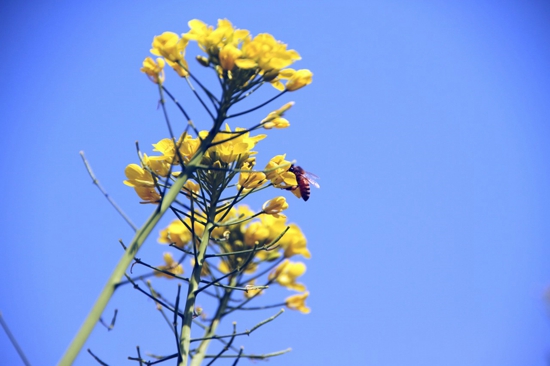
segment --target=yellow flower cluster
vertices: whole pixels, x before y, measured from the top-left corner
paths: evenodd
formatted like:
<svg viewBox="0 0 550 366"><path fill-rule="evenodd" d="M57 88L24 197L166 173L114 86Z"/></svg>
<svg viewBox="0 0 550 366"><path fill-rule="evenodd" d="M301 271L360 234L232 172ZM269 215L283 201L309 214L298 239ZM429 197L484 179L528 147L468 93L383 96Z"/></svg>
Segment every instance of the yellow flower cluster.
<svg viewBox="0 0 550 366"><path fill-rule="evenodd" d="M258 214L254 212L246 205L240 205L229 212L212 232L212 240L211 245L217 246L221 251L226 253L251 249L256 245L258 250L255 254L255 258L259 261L271 261L280 257L289 258L299 254L309 259L311 255L307 247L307 241L299 227L294 224L287 225L284 215L275 215L280 208L271 208L272 213L267 213L263 211ZM189 229L193 228L195 237L200 238L204 231L204 219L202 213L195 213L192 220L189 213L183 221L176 219L170 225L161 231L158 241L164 244L172 244L180 248L186 247L192 240L192 233ZM243 254L242 257L238 255L223 257L221 264L225 272L235 269L242 261L247 258L249 254ZM284 231L288 225L289 230L283 235L274 246L274 242ZM219 221L224 215L221 211L216 217ZM288 206L285 201L283 206ZM231 258L242 258L236 260Z"/></svg>
<svg viewBox="0 0 550 366"><path fill-rule="evenodd" d="M287 45L275 39L271 34L263 33L252 37L248 30L234 28L231 22L226 19L219 19L216 29L199 20L195 19L188 23L190 30L180 37L175 33L167 32L155 37L152 44L151 54L162 57L181 77L187 77L189 73L189 68L185 58L185 49L190 41L196 41L202 51L206 53L207 57L197 56L198 61L205 66L212 65L221 77L226 75L243 87L248 86L257 75L261 75L261 81L269 82L278 90L294 91L312 83L312 72L306 69L296 70L288 67L302 57L294 50L287 49ZM141 71L147 74L151 80L157 83L164 81L164 75L162 71L164 64L160 58L156 63L148 56ZM286 85L281 81L286 80Z"/></svg>
<svg viewBox="0 0 550 366"><path fill-rule="evenodd" d="M302 292L306 291L306 287L296 280L306 272L306 267L304 263L290 261L289 258L300 255L308 259L312 256L307 248L307 240L298 226L294 224L287 224L285 216L266 213L266 207L270 207L272 201L280 202L280 197L265 203L263 211L259 215L255 213L245 204L232 209L218 224L227 224L213 229L210 246L216 246L221 253L228 253L252 249L255 245L257 250L252 261L244 268L244 273L251 274L256 272L262 262L271 262L280 258L284 259L269 276L269 280L289 289ZM179 220L175 220L167 227L160 232L158 242L164 244L171 244L183 249L192 242L192 232L188 229L193 228L196 238L200 238L204 230L202 214L196 213L193 221L188 214L183 222ZM217 269L223 273L228 273L242 266L248 258L249 253L221 256ZM305 305L305 300L310 293L304 293L291 296L285 300L289 308L308 313L309 309ZM177 263L166 259L165 255L166 266L160 267L176 274L183 273L172 271ZM245 292L247 298L260 295L263 291L256 289ZM254 287L254 281L248 283L249 287ZM288 226L286 233L281 238L280 236ZM221 212L216 219L223 217ZM205 261L205 267L210 264ZM247 220L254 217L257 219Z"/></svg>

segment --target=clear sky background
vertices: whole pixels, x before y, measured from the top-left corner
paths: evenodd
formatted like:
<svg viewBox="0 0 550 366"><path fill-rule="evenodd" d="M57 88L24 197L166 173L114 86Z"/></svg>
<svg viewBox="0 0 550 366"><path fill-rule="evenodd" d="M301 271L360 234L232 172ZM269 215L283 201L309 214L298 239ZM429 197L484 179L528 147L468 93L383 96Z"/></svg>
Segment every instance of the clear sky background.
<svg viewBox="0 0 550 366"><path fill-rule="evenodd" d="M304 230L313 255L303 280L310 292L310 315L287 310L278 320L235 342L249 353L264 353L292 347L294 352L269 361L269 365L535 365L548 365L550 354L550 315L545 295L550 285L550 100L550 6L544 1L235 1L137 1L3 1L1 26L3 71L0 92L3 209L0 224L0 260L4 275L0 291L0 310L33 365L51 365L58 361L84 319L122 253L118 240L131 241L132 231L93 186L77 152L83 149L100 181L137 224L145 222L153 207L139 204L133 189L123 186L125 165L137 162L134 143L138 139L144 152L167 134L155 87L139 70L154 36L166 31L187 32L187 21L196 18L211 24L224 17L255 34L267 31L299 52L303 58L295 67L313 70L313 84L232 125L250 126L287 100L297 102L288 115L292 128L273 132L257 147L260 166L281 152L321 178L321 190L314 190L307 204L283 191L290 203L287 216ZM174 351L172 336L151 301L126 286L113 297L104 317L119 309L116 326L110 333L98 324L87 345L108 364L128 364L138 344L144 353L168 354ZM209 127L183 81L168 69L167 85L188 107L199 128ZM4 333L0 332L0 364L21 364ZM246 313L235 317L241 330L249 328L277 311ZM159 265L164 249L153 237L139 256ZM250 202L254 210L274 195L271 191ZM85 351L77 358L77 365L97 364ZM269 295L275 303L292 293L275 289ZM166 297L175 294L175 282L164 281ZM192 59L199 51L193 46L188 52L191 68L200 68ZM276 93L268 87L256 102ZM185 122L173 113L175 124Z"/></svg>

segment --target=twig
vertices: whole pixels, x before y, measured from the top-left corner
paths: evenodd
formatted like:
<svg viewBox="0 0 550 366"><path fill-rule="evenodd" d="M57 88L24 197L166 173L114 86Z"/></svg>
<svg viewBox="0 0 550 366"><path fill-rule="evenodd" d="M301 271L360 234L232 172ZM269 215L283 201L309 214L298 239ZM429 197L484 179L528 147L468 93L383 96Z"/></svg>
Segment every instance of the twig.
<svg viewBox="0 0 550 366"><path fill-rule="evenodd" d="M132 228L135 232L139 229L137 227L131 220L118 205L110 196L101 185L91 169L91 167L86 158L83 151L80 151L80 155L91 178L94 185L96 185L101 192L109 202L122 217Z"/></svg>
<svg viewBox="0 0 550 366"><path fill-rule="evenodd" d="M212 365L213 363L227 351L228 351L232 344L235 338L236 334L236 322L233 322L233 334L229 342L217 355L217 356L212 359L207 365L208 366ZM240 354L242 352L242 348L241 347L241 351Z"/></svg>
<svg viewBox="0 0 550 366"><path fill-rule="evenodd" d="M100 323L106 327L108 331L112 330L114 327L118 311L119 310L115 309L113 317L111 322L110 325L108 325L104 322L103 318L100 318Z"/></svg>
<svg viewBox="0 0 550 366"><path fill-rule="evenodd" d="M239 357L251 359L264 359L272 357L281 355L289 352L293 349L289 348L288 348L287 349L271 353L260 355L253 355L255 354L247 355L242 355L240 352L239 355L223 355L218 358L232 358ZM205 355L204 358L211 358L216 357L213 355Z"/></svg>
<svg viewBox="0 0 550 366"><path fill-rule="evenodd" d="M280 311L271 317L264 320L257 324L252 328L243 332L235 334L229 335L218 336L216 335L209 337L192 339L191 342L193 342L211 339L216 339L232 337L244 335L249 335L254 331L260 327L272 321L279 316L286 310L282 309Z"/></svg>
<svg viewBox="0 0 550 366"><path fill-rule="evenodd" d="M90 350L92 349L87 349L88 353L99 363L104 366L109 366L108 364L104 362L97 356Z"/></svg>
<svg viewBox="0 0 550 366"><path fill-rule="evenodd" d="M0 323L11 342L14 347L25 365L30 366L31 365L17 341L11 332L7 324L4 320L1 311L0 313Z"/></svg>

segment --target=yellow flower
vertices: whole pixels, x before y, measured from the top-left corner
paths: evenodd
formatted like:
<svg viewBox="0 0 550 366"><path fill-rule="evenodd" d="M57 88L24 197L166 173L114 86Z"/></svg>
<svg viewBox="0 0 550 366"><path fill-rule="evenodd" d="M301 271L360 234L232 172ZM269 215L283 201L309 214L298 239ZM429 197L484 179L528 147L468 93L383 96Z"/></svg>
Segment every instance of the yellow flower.
<svg viewBox="0 0 550 366"><path fill-rule="evenodd" d="M307 240L298 226L294 224L290 224L289 229L281 239L280 239L279 243L284 250L284 255L287 259L295 255L301 255L308 259L311 258L311 254L307 248Z"/></svg>
<svg viewBox="0 0 550 366"><path fill-rule="evenodd" d="M225 141L209 149L215 151L222 162L229 164L235 161L240 157L244 157L243 160L247 159L249 154L255 154L255 152L250 151L258 142L266 137L266 135L259 135L250 137L249 132L241 132L247 130L242 128L236 128L232 134L228 125L226 125L226 133L219 133L214 140L214 143L222 141ZM200 137L205 138L208 133L207 131L200 131ZM239 131L242 134L238 135Z"/></svg>
<svg viewBox="0 0 550 366"><path fill-rule="evenodd" d="M237 217L243 217L241 218L249 217L253 215L254 215L254 211L252 211L249 207L249 206L242 204L244 205L239 205L237 208Z"/></svg>
<svg viewBox="0 0 550 366"><path fill-rule="evenodd" d="M145 201L142 203L156 203L160 200L161 196L156 192L153 178L150 172L144 169L136 164L129 164L125 170L125 174L128 179L123 182L126 185L134 188L139 197Z"/></svg>
<svg viewBox="0 0 550 366"><path fill-rule="evenodd" d="M201 142L199 138L193 138L189 135L185 135L184 139L183 137L183 142L181 142L180 152L183 157L184 157L184 161L187 162L194 156L199 147Z"/></svg>
<svg viewBox="0 0 550 366"><path fill-rule="evenodd" d="M192 239L192 234L187 227L194 228L195 236L200 237L204 230L204 226L195 220L193 227L191 224L191 220L188 216L184 219L185 225L181 220L177 219L173 221L168 227L160 231L160 236L157 242L164 244L169 244L174 243L175 246L182 248L189 243Z"/></svg>
<svg viewBox="0 0 550 366"><path fill-rule="evenodd" d="M282 286L286 287L289 289L299 291L305 291L306 287L302 284L296 282L296 279L305 273L306 267L304 263L300 262L292 262L286 259L268 276L269 280L274 280Z"/></svg>
<svg viewBox="0 0 550 366"><path fill-rule="evenodd" d="M146 74L152 82L159 84L160 81L161 85L165 80L165 76L163 68L164 68L165 64L164 60L161 58L157 58L156 63L151 57L147 57L143 62L143 67L139 70Z"/></svg>
<svg viewBox="0 0 550 366"><path fill-rule="evenodd" d="M220 210L218 214L215 217L215 222L222 224L231 221L237 217L237 213L235 209L233 207L228 214L221 220L222 217L225 213L225 211ZM227 226L216 227L212 230L211 235L211 237L215 239L220 239L224 237L224 233L229 230L232 230L236 227L232 225L232 226L227 227Z"/></svg>
<svg viewBox="0 0 550 366"><path fill-rule="evenodd" d="M188 65L184 58L185 49L189 40L181 38L181 40L178 35L172 32L165 32L159 36L155 36L152 45L151 53L155 55L164 57L168 63L180 76L184 77L188 76Z"/></svg>
<svg viewBox="0 0 550 366"><path fill-rule="evenodd" d="M163 155L164 159L168 161L172 164L175 165L179 164L178 159L175 152L175 145L172 139L166 138L161 140L157 143L151 145L154 147L153 151L159 152Z"/></svg>
<svg viewBox="0 0 550 366"><path fill-rule="evenodd" d="M263 33L255 36L252 40L248 38L244 40L242 48L243 54L242 60L236 62L240 68L248 69L256 66L265 72L283 69L302 57L295 51L286 49L287 45L275 39L271 34Z"/></svg>
<svg viewBox="0 0 550 366"><path fill-rule="evenodd" d="M226 45L230 45L237 46L244 39L248 37L249 32L246 30L234 29L230 21L226 19L219 19L216 30L211 26L207 26L204 22L195 19L188 22L190 29L190 31L182 35L183 39L197 41L200 48L210 56L214 58L217 57L221 49Z"/></svg>
<svg viewBox="0 0 550 366"><path fill-rule="evenodd" d="M234 46L234 45L230 44L225 46L220 50L219 55L220 64L224 70L228 70L228 71L232 70L235 66L235 60L240 57L243 52Z"/></svg>
<svg viewBox="0 0 550 366"><path fill-rule="evenodd" d="M241 172L239 176L239 180L236 188L241 191L241 187L243 192L246 193L253 189L258 188L263 185L266 181L266 177L264 173L260 172Z"/></svg>
<svg viewBox="0 0 550 366"><path fill-rule="evenodd" d="M289 102L277 110L269 113L268 116L261 121L265 129L277 128L281 129L291 126L287 119L282 118L285 112L289 110L293 106L294 102Z"/></svg>
<svg viewBox="0 0 550 366"><path fill-rule="evenodd" d="M244 243L248 246L253 247L257 243L261 243L267 239L269 235L269 230L262 225L261 222L255 221L249 225L246 229L244 233Z"/></svg>
<svg viewBox="0 0 550 366"><path fill-rule="evenodd" d="M155 187L154 181L150 172L144 169L136 164L129 164L125 170L125 174L128 179L123 183L131 187Z"/></svg>
<svg viewBox="0 0 550 366"><path fill-rule="evenodd" d="M297 185L296 177L294 173L288 171L292 163L285 160L286 154L282 155L278 155L272 158L268 163L265 168L266 172L266 176L272 183L276 188L282 188L293 187Z"/></svg>
<svg viewBox="0 0 550 366"><path fill-rule="evenodd" d="M156 174L163 177L167 177L169 173L171 165L167 160L165 156L148 156L145 154L143 154L143 163L152 171Z"/></svg>
<svg viewBox="0 0 550 366"><path fill-rule="evenodd" d="M248 290L244 292L244 296L248 299L261 295L264 293L263 289L255 289L255 280L253 280L249 282L246 287L247 289Z"/></svg>
<svg viewBox="0 0 550 366"><path fill-rule="evenodd" d="M310 84L312 81L312 74L310 70L302 69L297 71L293 72L285 86L287 91L294 91L299 89L305 86ZM287 69L287 70L295 71L291 69Z"/></svg>
<svg viewBox="0 0 550 366"><path fill-rule="evenodd" d="M175 261L174 260L172 254L168 252L163 253L163 258L166 264L158 267L160 269L166 271L175 275L179 275L183 273L183 268L180 264ZM162 272L155 271L155 276L160 277L165 277L169 279L175 278L171 276Z"/></svg>
<svg viewBox="0 0 550 366"><path fill-rule="evenodd" d="M269 215L271 215L275 217L284 217L286 216L280 213L288 208L288 204L283 196L280 196L265 202L263 206L262 207L263 212Z"/></svg>
<svg viewBox="0 0 550 366"><path fill-rule="evenodd" d="M289 121L286 119L281 117L277 117L264 123L263 127L266 129L270 129L274 128L281 129L289 127L290 125Z"/></svg>
<svg viewBox="0 0 550 366"><path fill-rule="evenodd" d="M285 230L286 226L286 217L278 216L280 217L275 217L271 215L262 215L259 217L264 227L266 227L270 233L268 238L269 242L273 241L275 239Z"/></svg>
<svg viewBox="0 0 550 366"><path fill-rule="evenodd" d="M198 194L200 189L200 185L190 180L187 180L183 187L183 189L189 192L193 192L194 194Z"/></svg>
<svg viewBox="0 0 550 366"><path fill-rule="evenodd" d="M273 157L268 163L265 168L266 172L266 177L272 181L278 176L288 170L292 164L291 162L285 160L286 154L278 155Z"/></svg>
<svg viewBox="0 0 550 366"><path fill-rule="evenodd" d="M308 314L311 310L305 305L305 301L308 296L309 296L309 292L305 292L303 293L290 296L285 300L286 306L290 309L294 310L298 310L304 314Z"/></svg>

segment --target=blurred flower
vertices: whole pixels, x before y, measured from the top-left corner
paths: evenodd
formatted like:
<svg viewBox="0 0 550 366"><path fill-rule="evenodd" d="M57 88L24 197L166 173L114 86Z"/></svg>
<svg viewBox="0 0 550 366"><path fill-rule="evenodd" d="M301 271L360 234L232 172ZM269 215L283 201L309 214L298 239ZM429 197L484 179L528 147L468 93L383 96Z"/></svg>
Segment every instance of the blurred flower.
<svg viewBox="0 0 550 366"><path fill-rule="evenodd" d="M284 217L285 216L279 213L288 208L288 203L287 203L285 198L281 196L275 198L264 203L262 207L263 212L264 212L269 215L271 215L277 217L283 216Z"/></svg>
<svg viewBox="0 0 550 366"><path fill-rule="evenodd" d="M289 102L277 110L269 113L268 116L261 121L265 129L277 128L281 129L291 126L287 119L282 118L285 112L289 110L294 104L294 102Z"/></svg>
<svg viewBox="0 0 550 366"><path fill-rule="evenodd" d="M299 227L295 224L290 224L289 229L281 239L279 242L284 251L284 255L287 259L295 255L301 255L308 259L311 258L311 254L306 246L307 242L305 237Z"/></svg>
<svg viewBox="0 0 550 366"><path fill-rule="evenodd" d="M188 41L187 39L181 38L176 34L172 32L165 32L159 36L155 36L152 45L151 53L155 55L164 57L168 64L182 77L188 76L188 65L184 58L186 48Z"/></svg>
<svg viewBox="0 0 550 366"><path fill-rule="evenodd" d="M281 129L289 127L290 125L289 121L284 118L280 117L276 117L268 121L264 122L263 127L266 129L270 129L274 128Z"/></svg>
<svg viewBox="0 0 550 366"><path fill-rule="evenodd" d="M305 305L305 301L309 295L309 292L303 292L305 293L293 295L286 298L285 302L287 307L290 309L294 310L298 310L304 314L308 314L311 310Z"/></svg>
<svg viewBox="0 0 550 366"><path fill-rule="evenodd" d="M286 259L267 277L271 280L274 280L282 286L286 287L289 289L299 291L305 291L306 287L302 284L296 282L296 279L305 273L306 267L304 263L300 262L292 262Z"/></svg>
<svg viewBox="0 0 550 366"><path fill-rule="evenodd" d="M194 225L191 224L191 220L189 217L185 217L184 222L178 219L174 220L168 227L160 231L160 235L157 242L164 244L170 244L174 243L175 246L182 248L186 246L192 239L192 234L187 227L194 228L195 236L201 237L205 227L196 220L194 221Z"/></svg>
<svg viewBox="0 0 550 366"><path fill-rule="evenodd" d="M187 180L183 187L183 190L185 190L189 192L193 192L194 194L198 194L200 189L200 188L199 184L196 183L191 180Z"/></svg>
<svg viewBox="0 0 550 366"><path fill-rule="evenodd" d="M255 280L252 280L246 285L247 291L244 292L244 296L248 299L261 295L264 293L263 289L259 288L255 288Z"/></svg>
<svg viewBox="0 0 550 366"><path fill-rule="evenodd" d="M264 241L268 238L269 234L269 230L263 226L261 222L255 221L248 225L244 233L244 244L249 247L253 247L256 243L260 243Z"/></svg>
<svg viewBox="0 0 550 366"><path fill-rule="evenodd" d="M165 252L163 255L164 260L166 264L167 265L158 266L159 269L169 272L175 275L179 275L183 273L183 268L180 264L175 261L174 260L172 254L169 252ZM174 277L162 272L156 271L154 272L155 276L160 277L165 277L169 279L173 279Z"/></svg>
<svg viewBox="0 0 550 366"><path fill-rule="evenodd" d="M228 71L232 70L235 66L235 60L241 56L242 51L237 48L231 44L226 45L220 50L219 55L220 64L224 70L228 70Z"/></svg>
<svg viewBox="0 0 550 366"><path fill-rule="evenodd" d="M312 75L311 71L306 69L302 69L297 71L290 69L286 69L287 75L291 75L287 78L289 79L285 87L287 91L294 91L299 89L305 86L310 84L312 81Z"/></svg>
<svg viewBox="0 0 550 366"><path fill-rule="evenodd" d="M163 68L164 68L165 64L164 60L161 58L156 58L156 62L150 57L146 57L143 63L143 67L139 70L146 74L152 82L159 84L160 81L161 85L165 80L165 76Z"/></svg>
<svg viewBox="0 0 550 366"><path fill-rule="evenodd" d="M217 58L222 48L227 45L237 46L244 38L248 37L249 32L246 30L234 29L230 21L226 19L219 19L215 29L211 26L209 26L199 20L195 19L188 22L190 29L190 31L182 35L183 39L197 41L199 47L211 57L213 58Z"/></svg>

